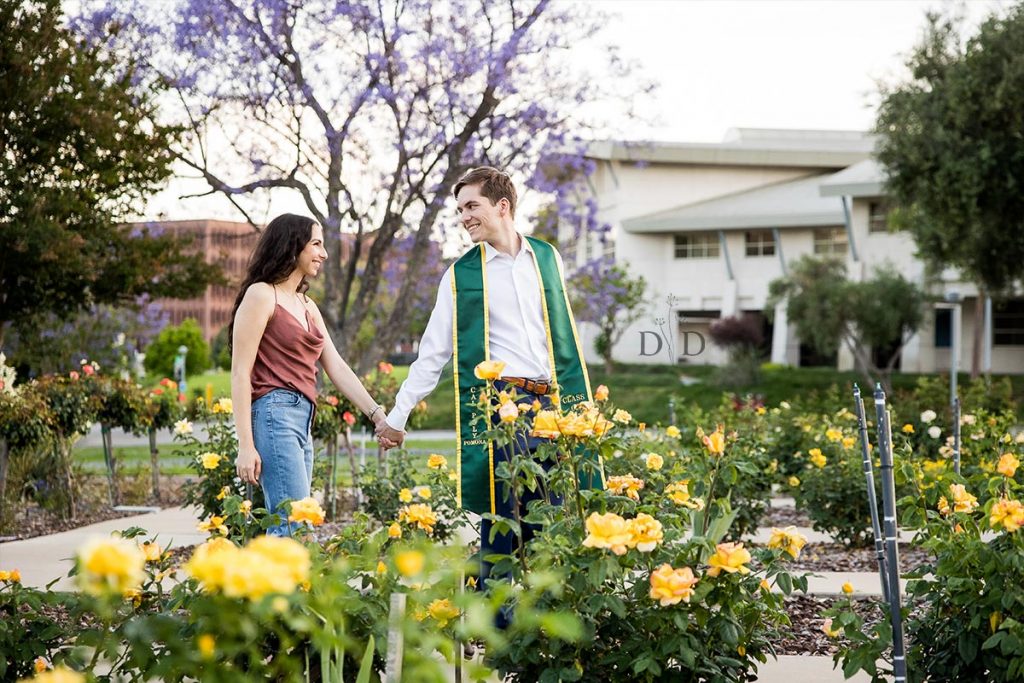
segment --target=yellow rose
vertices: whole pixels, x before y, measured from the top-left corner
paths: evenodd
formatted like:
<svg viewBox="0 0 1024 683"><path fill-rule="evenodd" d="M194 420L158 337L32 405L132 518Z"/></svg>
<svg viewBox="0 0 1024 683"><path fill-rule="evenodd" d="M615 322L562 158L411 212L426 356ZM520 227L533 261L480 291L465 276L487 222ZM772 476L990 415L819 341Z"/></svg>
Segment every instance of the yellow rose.
<svg viewBox="0 0 1024 683"><path fill-rule="evenodd" d="M833 630L832 626L833 620L830 618L826 618L823 623L822 630L828 637L833 638L837 637L842 634L842 630L837 628Z"/></svg>
<svg viewBox="0 0 1024 683"><path fill-rule="evenodd" d="M200 454L199 460L204 469L211 470L216 469L222 460L222 456L216 453L210 452Z"/></svg>
<svg viewBox="0 0 1024 683"><path fill-rule="evenodd" d="M909 423L903 425L902 430L904 433L908 434L912 434L916 431L915 430L913 425Z"/></svg>
<svg viewBox="0 0 1024 683"><path fill-rule="evenodd" d="M433 528L437 523L437 516L429 505L420 503L421 504L413 504L403 507L399 512L399 521L418 526L428 534L432 534Z"/></svg>
<svg viewBox="0 0 1024 683"><path fill-rule="evenodd" d="M146 557L136 543L118 536L90 538L76 553L78 570L77 581L80 588L89 595L100 595L106 593L123 594L128 591L139 588L145 577L144 568Z"/></svg>
<svg viewBox="0 0 1024 683"><path fill-rule="evenodd" d="M417 576L423 571L425 564L425 557L423 553L417 550L408 550L397 553L395 557L395 561L396 567L401 574L407 578L411 578Z"/></svg>
<svg viewBox="0 0 1024 683"><path fill-rule="evenodd" d="M510 401L505 402L499 407L498 414L501 422L508 424L514 423L520 414L518 406L510 400Z"/></svg>
<svg viewBox="0 0 1024 683"><path fill-rule="evenodd" d="M608 399L610 393L608 387L602 384L597 387L593 395L595 400L600 401L604 401Z"/></svg>
<svg viewBox="0 0 1024 683"><path fill-rule="evenodd" d="M1008 478L1013 478L1020 464L1020 460L1011 453L1003 453L999 461L997 467L997 471L1004 476Z"/></svg>
<svg viewBox="0 0 1024 683"><path fill-rule="evenodd" d="M402 488L398 495L400 502L405 503L411 503L413 499L413 495L411 490L407 488Z"/></svg>
<svg viewBox="0 0 1024 683"><path fill-rule="evenodd" d="M694 576L692 569L685 567L678 569L674 569L667 563L660 565L650 576L650 598L658 601L662 607L674 605L682 601L689 602L694 592L694 587L700 580Z"/></svg>
<svg viewBox="0 0 1024 683"><path fill-rule="evenodd" d="M746 574L750 572L749 568L744 565L752 559L750 553L744 548L742 543L719 543L716 547L716 551L709 559L709 568L706 574L716 578L721 572Z"/></svg>
<svg viewBox="0 0 1024 683"><path fill-rule="evenodd" d="M642 456L647 469L656 471L661 469L664 463L664 460L662 456L656 453L649 453Z"/></svg>
<svg viewBox="0 0 1024 683"><path fill-rule="evenodd" d="M483 380L495 380L500 378L501 374L505 367L506 363L502 361L490 360L480 362L474 369L474 373L477 378Z"/></svg>
<svg viewBox="0 0 1024 683"><path fill-rule="evenodd" d="M587 537L583 542L583 547L609 549L617 555L625 554L630 544L633 534L628 522L617 514L611 513L601 514L594 512L586 520Z"/></svg>
<svg viewBox="0 0 1024 683"><path fill-rule="evenodd" d="M692 509L702 510L704 506L703 501L699 498L692 498L688 488L688 480L682 480L671 484L665 488L665 493L671 501L678 505L682 505Z"/></svg>
<svg viewBox="0 0 1024 683"><path fill-rule="evenodd" d="M674 438L679 438L681 434L680 430L674 425L671 425L666 428L665 433L667 437Z"/></svg>
<svg viewBox="0 0 1024 683"><path fill-rule="evenodd" d="M300 500L291 502L290 507L290 513L288 517L288 521L294 523L300 523L307 522L314 526L323 525L325 518L325 513L318 501L311 497Z"/></svg>
<svg viewBox="0 0 1024 683"><path fill-rule="evenodd" d="M159 545L154 542L149 542L138 545L143 554L146 561L149 562L156 562L161 558L162 551Z"/></svg>
<svg viewBox="0 0 1024 683"><path fill-rule="evenodd" d="M230 492L230 487L224 486L216 496L216 500L222 500L228 496Z"/></svg>
<svg viewBox="0 0 1024 683"><path fill-rule="evenodd" d="M788 478L788 483L790 487L795 488L800 486L801 481L797 476L793 475Z"/></svg>
<svg viewBox="0 0 1024 683"><path fill-rule="evenodd" d="M231 398L220 398L212 405L212 413L222 413L231 414L233 411L233 404Z"/></svg>
<svg viewBox="0 0 1024 683"><path fill-rule="evenodd" d="M852 448L855 444L857 440L853 437L844 437L842 440L842 444L845 449Z"/></svg>
<svg viewBox="0 0 1024 683"><path fill-rule="evenodd" d="M636 518L628 521L627 526L631 535L629 546L634 547L641 552L652 552L663 539L663 528L660 522L646 513L639 513Z"/></svg>
<svg viewBox="0 0 1024 683"><path fill-rule="evenodd" d="M63 666L60 666L52 670L39 672L31 679L24 679L18 683L24 683L29 680L33 683L84 683L87 679L82 674Z"/></svg>
<svg viewBox="0 0 1024 683"><path fill-rule="evenodd" d="M825 433L826 438L831 442L839 442L842 438L842 434L841 430L834 428L828 428Z"/></svg>
<svg viewBox="0 0 1024 683"><path fill-rule="evenodd" d="M447 468L447 460L443 455L437 454L432 454L428 457L427 464L427 468L437 470Z"/></svg>
<svg viewBox="0 0 1024 683"><path fill-rule="evenodd" d="M388 536L391 538L400 538L402 535L402 530L400 525L396 521L389 526L388 531Z"/></svg>
<svg viewBox="0 0 1024 683"><path fill-rule="evenodd" d="M226 518L222 516L211 516L210 519L200 522L197 526L197 530L212 533L216 532L226 536L228 533L228 529L224 522Z"/></svg>
<svg viewBox="0 0 1024 683"><path fill-rule="evenodd" d="M431 498L432 494L431 490L429 486L418 486L415 490L416 495L424 500L428 500Z"/></svg>
<svg viewBox="0 0 1024 683"><path fill-rule="evenodd" d="M46 659L42 657L37 657L34 661L34 669L35 673L42 673L48 669L48 664Z"/></svg>
<svg viewBox="0 0 1024 683"><path fill-rule="evenodd" d="M626 411L621 409L617 409L613 415L612 420L621 424L627 424L632 421L632 417L630 413Z"/></svg>
<svg viewBox="0 0 1024 683"><path fill-rule="evenodd" d="M714 455L723 455L725 448L725 437L722 425L718 425L715 431L709 435L705 435L701 440L710 454Z"/></svg>
<svg viewBox="0 0 1024 683"><path fill-rule="evenodd" d="M853 593L854 589L853 585L849 582L843 582L841 589L843 593L849 595Z"/></svg>
<svg viewBox="0 0 1024 683"><path fill-rule="evenodd" d="M559 437L561 433L559 427L558 414L554 411L542 410L537 412L534 418L530 435L541 438L553 439Z"/></svg>
<svg viewBox="0 0 1024 683"><path fill-rule="evenodd" d="M820 449L815 448L811 449L809 453L811 462L819 468L823 468L827 462L827 458L823 454Z"/></svg>
<svg viewBox="0 0 1024 683"><path fill-rule="evenodd" d="M451 602L448 598L443 599L436 599L429 604L427 608L427 612L432 618L438 622L439 627L443 627L459 616L460 612Z"/></svg>
<svg viewBox="0 0 1024 683"><path fill-rule="evenodd" d="M807 538L798 532L795 526L788 526L783 529L773 528L770 538L767 545L771 548L777 548L786 552L794 559L798 559L801 549L807 544Z"/></svg>
<svg viewBox="0 0 1024 683"><path fill-rule="evenodd" d="M250 514L252 510L252 500L243 500L239 507L239 512L246 515Z"/></svg>
<svg viewBox="0 0 1024 683"><path fill-rule="evenodd" d="M387 567L383 561L378 561L376 569L377 574L387 574Z"/></svg>
<svg viewBox="0 0 1024 683"><path fill-rule="evenodd" d="M197 648L202 657L208 659L212 657L215 651L215 637L210 634L201 634L197 640Z"/></svg>
<svg viewBox="0 0 1024 683"><path fill-rule="evenodd" d="M1024 506L1020 501L1003 498L997 501L992 507L990 513L990 526L994 529L998 528L1000 524L1009 532L1014 532L1024 525Z"/></svg>
<svg viewBox="0 0 1024 683"><path fill-rule="evenodd" d="M977 498L973 495L967 492L964 485L960 484L954 484L950 486L950 491L954 504L953 511L961 513L969 513L974 511L978 506Z"/></svg>

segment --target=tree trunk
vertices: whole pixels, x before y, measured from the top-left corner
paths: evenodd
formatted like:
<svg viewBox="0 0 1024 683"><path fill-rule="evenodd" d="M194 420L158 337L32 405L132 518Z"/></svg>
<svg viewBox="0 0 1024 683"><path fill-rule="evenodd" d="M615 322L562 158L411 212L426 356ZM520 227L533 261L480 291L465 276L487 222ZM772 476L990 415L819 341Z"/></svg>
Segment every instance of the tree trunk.
<svg viewBox="0 0 1024 683"><path fill-rule="evenodd" d="M101 435L108 476L110 505L115 506L119 504L119 499L117 483L117 466L116 459L113 453L111 428L105 425L101 425Z"/></svg>
<svg viewBox="0 0 1024 683"><path fill-rule="evenodd" d="M74 474L72 466L70 450L71 450L70 440L60 435L55 446L63 481L66 497L65 514L68 519L75 519L77 512L74 490Z"/></svg>
<svg viewBox="0 0 1024 683"><path fill-rule="evenodd" d="M332 520L336 520L337 508L337 486L336 482L337 472L337 435L327 438L325 445L325 454L327 458L328 466L328 471L325 486L325 501L327 505L328 516Z"/></svg>
<svg viewBox="0 0 1024 683"><path fill-rule="evenodd" d="M157 437L157 430L151 427L148 432L151 461L152 493L153 497L156 502L160 502L161 498L160 487L159 452L156 441Z"/></svg>
<svg viewBox="0 0 1024 683"><path fill-rule="evenodd" d="M979 289L979 293L975 300L974 321L973 332L974 339L971 362L971 380L976 379L980 376L981 362L981 353L984 340L984 307L985 293Z"/></svg>
<svg viewBox="0 0 1024 683"><path fill-rule="evenodd" d="M359 481L359 474L355 451L351 438L351 430L347 426L343 434L345 447L347 452L352 479L352 486L355 493L355 497L357 508L361 500L361 491Z"/></svg>

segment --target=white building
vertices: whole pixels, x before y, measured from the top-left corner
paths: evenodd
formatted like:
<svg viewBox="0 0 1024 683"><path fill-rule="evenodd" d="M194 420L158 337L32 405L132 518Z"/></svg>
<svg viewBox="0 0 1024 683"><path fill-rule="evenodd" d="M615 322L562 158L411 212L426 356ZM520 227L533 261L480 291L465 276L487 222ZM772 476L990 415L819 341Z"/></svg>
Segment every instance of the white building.
<svg viewBox="0 0 1024 683"><path fill-rule="evenodd" d="M881 168L871 159L872 139L861 132L739 129L720 144L602 142L592 145L589 154L597 166L584 188L596 198L600 221L612 226L605 245L592 237L576 240L565 227L559 237L567 264L582 264L603 250L648 281L648 314L625 333L612 352L617 362L662 363L673 361L716 365L724 360L724 352L709 342L702 348L711 320L741 313L763 316L770 281L785 274L786 264L806 253L845 256L849 278L869 278L874 268L887 262L914 281L925 282L924 264L915 257L911 236L889 230ZM949 369L955 318L960 315L960 368L969 367L975 339L976 310L977 286L959 281L952 270L931 281L928 290L940 300L960 298L960 307L937 302L923 327L903 350L899 368L909 372L931 372ZM992 306L982 348L982 366L998 373L1024 372L1024 298ZM782 306L775 311L774 324L763 322L772 362L792 365L835 364L844 369L852 367L852 357L842 349L837 359L817 359L799 342ZM585 324L581 331L589 347L596 332Z"/></svg>

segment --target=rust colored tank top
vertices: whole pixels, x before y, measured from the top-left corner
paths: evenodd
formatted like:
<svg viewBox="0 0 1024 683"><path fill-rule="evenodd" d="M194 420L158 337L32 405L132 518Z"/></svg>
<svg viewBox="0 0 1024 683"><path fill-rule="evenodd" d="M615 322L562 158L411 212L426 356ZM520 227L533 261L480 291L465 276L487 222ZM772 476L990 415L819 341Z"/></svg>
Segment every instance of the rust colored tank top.
<svg viewBox="0 0 1024 683"><path fill-rule="evenodd" d="M289 311L275 301L275 310L267 324L259 345L251 376L253 402L274 389L283 388L301 393L315 405L316 401L316 362L320 357L326 340L313 321L308 309L304 313L310 331L307 331Z"/></svg>

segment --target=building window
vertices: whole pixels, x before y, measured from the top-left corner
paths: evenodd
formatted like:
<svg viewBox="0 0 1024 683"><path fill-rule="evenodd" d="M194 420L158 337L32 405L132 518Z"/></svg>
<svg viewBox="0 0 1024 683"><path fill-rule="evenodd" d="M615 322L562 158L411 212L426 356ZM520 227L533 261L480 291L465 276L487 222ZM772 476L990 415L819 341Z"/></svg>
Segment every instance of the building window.
<svg viewBox="0 0 1024 683"><path fill-rule="evenodd" d="M945 308L935 309L934 342L935 348L950 348L952 344L952 313L951 309Z"/></svg>
<svg viewBox="0 0 1024 683"><path fill-rule="evenodd" d="M993 345L1000 346L1024 346L1024 299L1017 299L998 303L994 302L992 319L993 331Z"/></svg>
<svg viewBox="0 0 1024 683"><path fill-rule="evenodd" d="M821 255L835 255L842 256L846 254L848 247L846 228L821 228L814 230L813 237L813 253Z"/></svg>
<svg viewBox="0 0 1024 683"><path fill-rule="evenodd" d="M680 235L675 235L675 258L679 259L688 258L717 258L720 253L720 246L718 237L716 233L691 233Z"/></svg>
<svg viewBox="0 0 1024 683"><path fill-rule="evenodd" d="M767 230L760 230L758 231L747 231L745 234L745 255L749 257L768 256L775 256L775 243L773 231Z"/></svg>
<svg viewBox="0 0 1024 683"><path fill-rule="evenodd" d="M879 201L869 203L869 218L868 223L869 233L885 233L889 232L889 227L888 220L889 210L888 205L884 202Z"/></svg>

